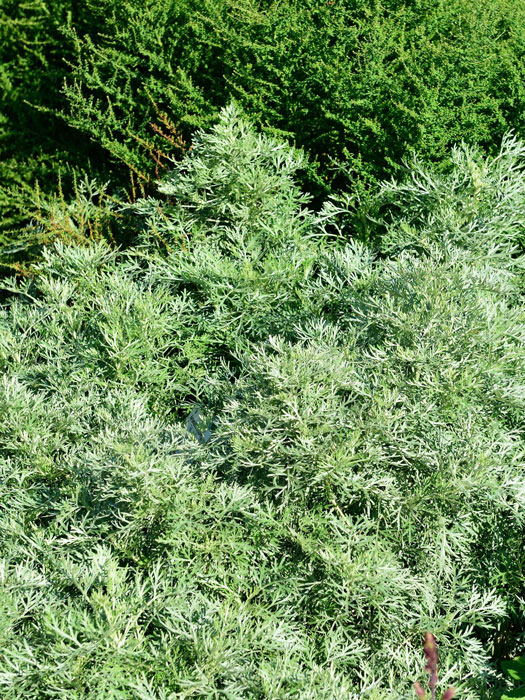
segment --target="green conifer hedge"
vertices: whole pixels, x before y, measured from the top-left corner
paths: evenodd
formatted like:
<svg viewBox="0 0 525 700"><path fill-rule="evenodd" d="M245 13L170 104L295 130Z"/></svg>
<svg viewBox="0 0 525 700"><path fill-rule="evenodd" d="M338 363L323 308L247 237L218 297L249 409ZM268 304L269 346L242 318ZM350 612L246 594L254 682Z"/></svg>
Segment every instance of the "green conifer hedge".
<svg viewBox="0 0 525 700"><path fill-rule="evenodd" d="M6 263L13 258L7 251L20 248L27 254L27 245L46 237L36 235L34 228L24 228L38 208L39 190L46 194L57 192L62 187L68 199L71 193L74 173L81 174L94 169L103 175L106 169L103 152L94 142L90 142L78 131L68 126L54 113L66 108L66 99L62 93L63 83L68 70L67 61L73 58L73 43L64 36L63 29L69 19L82 34L98 25L97 15L88 3L76 3L71 0L3 0L0 6L0 238L1 263Z"/></svg>
<svg viewBox="0 0 525 700"><path fill-rule="evenodd" d="M78 32L77 54L66 91L70 104L68 122L85 131L119 157L149 174L152 164L134 137L155 142L147 122L156 121L152 100L187 134L197 126L209 125L219 108L235 98L249 116L265 129L285 135L311 153L310 183L323 191L340 181L376 182L395 170L407 149L415 148L424 159L444 160L453 144L463 139L496 149L504 133L511 128L523 130L525 114L525 7L514 0L498 0L489 4L473 0L438 0L354 2L305 0L263 2L259 0L149 1L140 4L120 0L97 35L85 38Z"/></svg>
<svg viewBox="0 0 525 700"><path fill-rule="evenodd" d="M385 177L397 172L402 158L414 147L425 161L445 162L451 145L464 139L495 153L504 133L511 129L522 134L525 110L525 6L521 0L408 0L349 1L345 0L143 0L87 0L81 4L66 0L17 2L6 0L0 9L0 50L1 62L0 154L3 188L0 203L4 243L30 238L36 231L21 232L17 225L34 211L34 182L37 177L44 192L55 192L61 169L67 196L71 193L72 172L86 170L105 182L111 170L113 186L130 185L128 165L146 181L155 179L169 163L163 155L180 157L195 128L209 127L232 98L266 132L284 136L308 152L311 160L300 180L319 202L330 190L350 187L358 197ZM43 114L27 102L51 110Z"/></svg>

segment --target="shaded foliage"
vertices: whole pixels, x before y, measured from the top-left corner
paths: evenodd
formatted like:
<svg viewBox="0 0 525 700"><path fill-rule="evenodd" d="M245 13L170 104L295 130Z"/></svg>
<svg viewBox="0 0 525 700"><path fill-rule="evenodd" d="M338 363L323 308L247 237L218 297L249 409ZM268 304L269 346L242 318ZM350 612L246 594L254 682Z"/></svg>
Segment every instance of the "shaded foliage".
<svg viewBox="0 0 525 700"><path fill-rule="evenodd" d="M97 25L97 15L84 3L75 3L70 0L29 0L23 3L16 0L5 0L0 7L0 173L2 183L0 198L0 248L25 248L28 241L33 244L46 239L31 228L21 228L38 209L39 194L55 192L62 186L69 197L73 190L74 175L95 169L99 174L105 171L104 157L100 149L52 113L65 108L66 102L62 93L63 81L67 71L66 60L73 58L73 43L65 38L62 29L69 19L82 32ZM2 253L2 263L15 260L7 251Z"/></svg>

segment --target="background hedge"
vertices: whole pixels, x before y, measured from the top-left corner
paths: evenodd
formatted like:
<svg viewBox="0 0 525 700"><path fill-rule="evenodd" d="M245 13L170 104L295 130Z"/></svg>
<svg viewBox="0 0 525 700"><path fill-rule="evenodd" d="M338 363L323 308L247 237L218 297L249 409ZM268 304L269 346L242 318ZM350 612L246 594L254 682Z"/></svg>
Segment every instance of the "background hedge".
<svg viewBox="0 0 525 700"><path fill-rule="evenodd" d="M7 0L0 11L2 72L0 86L3 98L0 140L4 192L1 203L4 230L11 230L10 239L21 237L16 225L27 218L35 178L52 192L56 188L58 171L87 170L105 180L111 170L113 183L129 184L128 164L145 183L161 174L166 155L179 157L194 128L209 126L232 97L262 129L284 136L309 152L311 160L302 182L317 198L343 186L362 196L371 184L398 171L402 157L413 147L424 160L446 163L450 145L463 139L493 152L509 128L522 132L525 118L525 7L521 0L496 0L488 4L475 0L349 1L277 0L147 0L137 3L126 0L91 0L78 6L70 0L17 2ZM171 130L171 144L154 129ZM51 110L43 114L26 102Z"/></svg>

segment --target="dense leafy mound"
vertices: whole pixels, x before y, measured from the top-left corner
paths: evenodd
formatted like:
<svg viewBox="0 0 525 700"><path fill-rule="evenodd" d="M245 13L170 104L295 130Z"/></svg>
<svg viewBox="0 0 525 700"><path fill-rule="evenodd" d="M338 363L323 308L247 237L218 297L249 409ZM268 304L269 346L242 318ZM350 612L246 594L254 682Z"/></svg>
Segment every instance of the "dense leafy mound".
<svg viewBox="0 0 525 700"><path fill-rule="evenodd" d="M136 219L137 246L120 255L103 245L49 249L34 278L9 287L14 296L3 308L0 323L0 453L1 457L0 686L4 698L312 698L408 698L411 681L420 675L422 631L431 628L439 639L443 684L461 684L463 698L483 698L498 679L496 658L519 651L523 610L525 332L523 264L518 245L524 222L524 146L509 137L493 161L465 149L455 151L453 174L440 178L417 166L412 182L382 188L384 253L346 241L344 203L331 202L315 215L294 182L303 157L288 146L255 134L230 108L210 135L199 134L191 152L166 178L159 197L140 200L127 213ZM403 201L400 214L388 202Z"/></svg>

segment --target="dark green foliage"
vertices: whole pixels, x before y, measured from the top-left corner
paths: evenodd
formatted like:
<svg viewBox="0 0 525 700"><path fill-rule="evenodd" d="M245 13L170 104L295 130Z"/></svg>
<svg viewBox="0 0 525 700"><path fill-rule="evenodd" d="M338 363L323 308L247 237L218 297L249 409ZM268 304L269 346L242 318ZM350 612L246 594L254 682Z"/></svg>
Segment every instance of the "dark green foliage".
<svg viewBox="0 0 525 700"><path fill-rule="evenodd" d="M86 39L78 32L77 52L66 92L70 105L67 121L90 135L118 158L151 175L154 164L136 137L161 149L176 152L154 134L148 123L157 121L152 101L187 135L197 126L206 126L232 97L262 128L285 135L308 151L312 161L307 177L309 191L325 192L344 183L360 188L395 171L406 151L414 146L424 160L444 161L451 145L463 139L495 149L508 128L523 129L525 101L525 6L518 0L499 0L487 4L474 0L438 0L355 2L304 0L264 2L257 0L146 0L143 4L121 0L114 14L108 12L99 35Z"/></svg>
<svg viewBox="0 0 525 700"><path fill-rule="evenodd" d="M53 113L65 107L65 101L61 91L67 70L66 60L73 56L73 44L65 38L62 28L70 19L82 34L87 28L98 24L97 14L92 6L67 0L3 0L0 6L0 177L2 185L0 189L0 239L1 261L3 265L14 263L18 260L31 258L34 246L53 237L34 220L31 226L24 227L32 217L38 217L39 205L50 194L62 189L69 200L74 188L74 176L92 170L94 159L97 173L103 173L105 169L101 150L95 143L90 143Z"/></svg>
<svg viewBox="0 0 525 700"><path fill-rule="evenodd" d="M505 691L501 697L501 700L523 700L525 697L525 655L514 659L503 661L501 664L503 672L507 678L511 681L514 688L509 690Z"/></svg>
<svg viewBox="0 0 525 700"><path fill-rule="evenodd" d="M199 134L190 153L165 179L160 196L140 199L126 214L135 216L140 244L119 255L103 243L47 249L33 279L7 285L13 296L0 313L0 692L7 700L40 697L86 700L113 698L214 698L286 700L408 700L413 679L423 680L420 645L423 632L431 628L439 639L441 682L457 684L462 700L485 700L500 678L496 663L500 638L506 636L505 659L517 655L523 642L524 441L525 311L523 300L523 263L517 240L523 221L524 145L508 137L495 160L464 148L453 153L453 174L441 180L420 167L408 183L386 185L381 196L403 199L402 214L384 217L385 253L382 257L338 231L341 209L332 204L313 214L294 181L305 160L288 146L254 133L230 107L210 134ZM185 417L203 415L202 440L192 439ZM472 195L482 181L484 196Z"/></svg>
<svg viewBox="0 0 525 700"><path fill-rule="evenodd" d="M74 190L74 174L88 173L102 183L111 177L114 191L124 186L133 192L128 166L145 185L162 174L168 156L180 157L196 127L208 127L216 120L219 109L234 99L266 132L284 135L309 153L310 161L301 179L318 204L327 193L350 186L354 200L363 200L371 185L397 171L402 157L413 147L425 161L445 162L451 144L464 140L494 150L508 128L523 131L525 96L525 7L521 0L439 0L383 1L253 0L88 0L76 3L71 0L4 0L0 8L0 179L0 252L3 265L34 257L38 243L51 238L37 227L20 228L39 212L35 199L35 179L45 197L57 189L59 172L67 200Z"/></svg>

